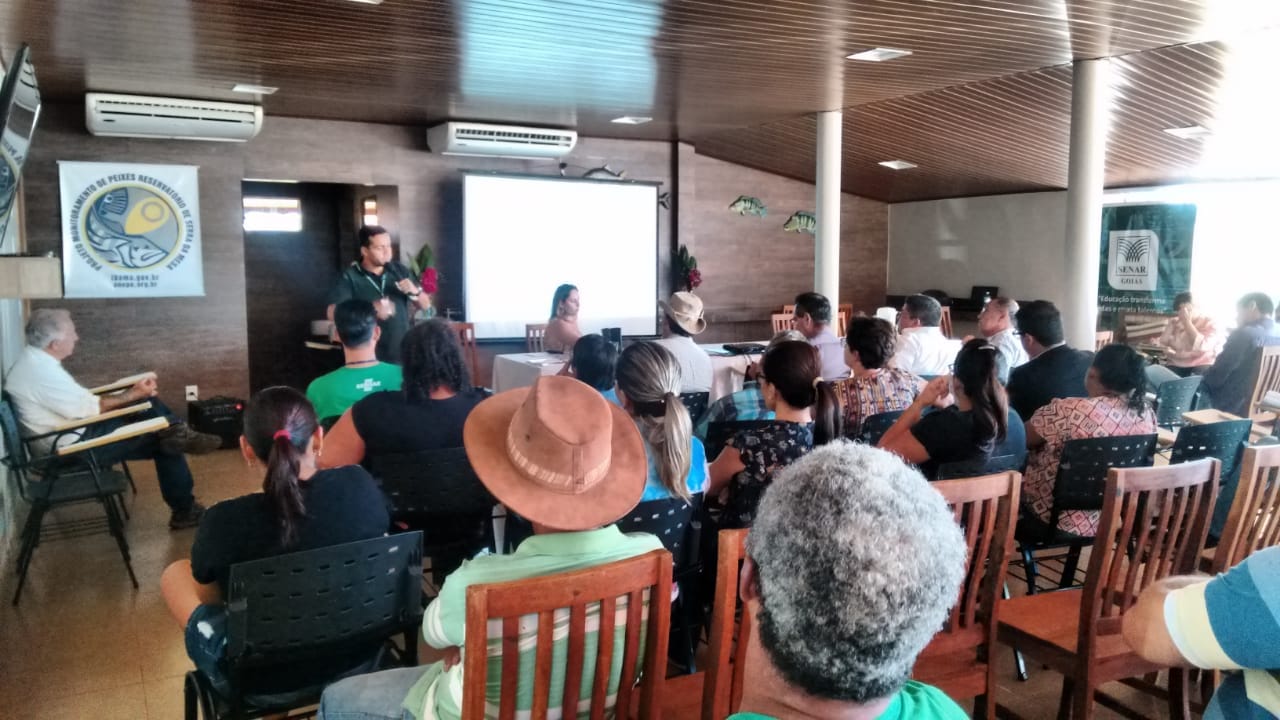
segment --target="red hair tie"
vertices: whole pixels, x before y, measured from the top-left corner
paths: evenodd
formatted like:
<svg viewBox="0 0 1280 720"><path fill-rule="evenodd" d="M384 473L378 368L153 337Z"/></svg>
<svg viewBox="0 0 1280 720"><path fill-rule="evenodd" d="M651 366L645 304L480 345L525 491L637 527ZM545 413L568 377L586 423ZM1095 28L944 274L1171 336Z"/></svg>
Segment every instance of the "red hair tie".
<svg viewBox="0 0 1280 720"><path fill-rule="evenodd" d="M277 440L283 438L287 440L292 440L287 430L282 429L277 431L273 435L273 440Z"/></svg>

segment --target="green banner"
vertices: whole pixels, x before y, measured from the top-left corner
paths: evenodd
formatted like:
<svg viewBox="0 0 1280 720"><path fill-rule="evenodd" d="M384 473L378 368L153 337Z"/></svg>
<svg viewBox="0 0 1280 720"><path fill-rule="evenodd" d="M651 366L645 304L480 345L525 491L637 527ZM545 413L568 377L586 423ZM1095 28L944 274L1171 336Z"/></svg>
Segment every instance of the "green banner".
<svg viewBox="0 0 1280 720"><path fill-rule="evenodd" d="M1174 296L1190 289L1192 249L1196 212L1195 204L1111 205L1103 208L1098 298L1099 312L1126 312L1172 314Z"/></svg>

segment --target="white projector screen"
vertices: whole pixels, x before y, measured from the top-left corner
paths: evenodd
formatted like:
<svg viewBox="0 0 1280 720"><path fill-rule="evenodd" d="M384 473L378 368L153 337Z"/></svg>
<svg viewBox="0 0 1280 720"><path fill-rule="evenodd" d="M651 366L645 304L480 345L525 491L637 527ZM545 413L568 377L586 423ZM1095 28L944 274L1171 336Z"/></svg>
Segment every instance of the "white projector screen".
<svg viewBox="0 0 1280 720"><path fill-rule="evenodd" d="M657 185L623 182L467 174L464 181L464 262L466 314L479 339L524 338L526 324L548 322L555 287L566 282L579 288L581 304L579 324L584 333L598 332L605 327L620 327L624 335L654 335L657 325Z"/></svg>

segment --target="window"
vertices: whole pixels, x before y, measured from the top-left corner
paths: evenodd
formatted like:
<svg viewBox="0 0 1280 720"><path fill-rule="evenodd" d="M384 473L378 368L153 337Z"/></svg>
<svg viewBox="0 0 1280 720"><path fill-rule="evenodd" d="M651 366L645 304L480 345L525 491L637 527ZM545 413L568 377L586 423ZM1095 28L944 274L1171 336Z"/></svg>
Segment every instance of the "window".
<svg viewBox="0 0 1280 720"><path fill-rule="evenodd" d="M302 216L299 198L273 197L244 197L243 202L244 215L243 220L244 230L248 232L298 232L302 230Z"/></svg>
<svg viewBox="0 0 1280 720"><path fill-rule="evenodd" d="M365 197L361 202L362 210L362 224L365 226L379 226L377 202L376 197Z"/></svg>

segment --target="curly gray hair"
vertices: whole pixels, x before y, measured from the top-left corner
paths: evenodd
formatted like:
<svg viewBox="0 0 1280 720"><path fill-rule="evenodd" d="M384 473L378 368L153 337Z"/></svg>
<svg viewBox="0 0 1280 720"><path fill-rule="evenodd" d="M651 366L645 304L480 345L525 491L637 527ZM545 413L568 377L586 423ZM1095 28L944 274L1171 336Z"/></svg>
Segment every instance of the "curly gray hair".
<svg viewBox="0 0 1280 720"><path fill-rule="evenodd" d="M757 516L747 540L747 549L758 570L760 609L757 621L763 648L786 681L819 698L860 703L893 695L907 680L917 656L942 625L957 596L966 566L966 544L942 496L931 488L922 475L889 452L841 441L822 446L778 473L760 503Z"/></svg>

